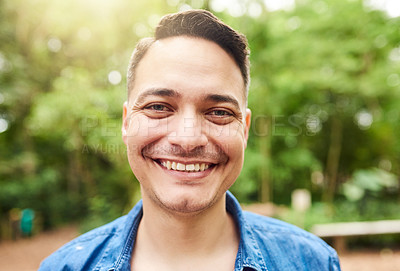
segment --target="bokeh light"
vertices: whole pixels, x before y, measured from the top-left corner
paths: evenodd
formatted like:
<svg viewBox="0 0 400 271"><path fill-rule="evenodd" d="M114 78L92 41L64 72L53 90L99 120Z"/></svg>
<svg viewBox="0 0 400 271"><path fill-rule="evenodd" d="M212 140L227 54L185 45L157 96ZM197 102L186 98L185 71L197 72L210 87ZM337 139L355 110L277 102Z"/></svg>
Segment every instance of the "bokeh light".
<svg viewBox="0 0 400 271"><path fill-rule="evenodd" d="M6 120L2 118L0 118L0 133L2 133L6 131L7 131L8 127L8 123L7 120Z"/></svg>
<svg viewBox="0 0 400 271"><path fill-rule="evenodd" d="M358 126L361 130L366 130L370 128L373 122L373 117L371 113L367 111L364 110L359 112L355 115L355 120Z"/></svg>
<svg viewBox="0 0 400 271"><path fill-rule="evenodd" d="M108 79L110 83L114 85L118 85L121 81L122 80L122 76L120 72L115 70L113 71L111 71L108 75Z"/></svg>
<svg viewBox="0 0 400 271"><path fill-rule="evenodd" d="M49 39L47 45L49 50L53 52L55 52L55 53L60 51L62 47L62 43L60 39L54 37Z"/></svg>

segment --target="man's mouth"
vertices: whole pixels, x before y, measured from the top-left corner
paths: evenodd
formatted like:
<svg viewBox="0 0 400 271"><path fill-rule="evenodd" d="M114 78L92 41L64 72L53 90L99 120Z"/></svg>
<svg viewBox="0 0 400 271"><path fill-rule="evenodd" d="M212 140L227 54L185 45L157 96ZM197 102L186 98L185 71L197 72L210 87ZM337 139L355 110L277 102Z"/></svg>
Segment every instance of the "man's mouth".
<svg viewBox="0 0 400 271"><path fill-rule="evenodd" d="M209 163L190 163L186 164L181 162L177 162L175 161L156 159L158 160L153 160L157 163L163 167L169 170L179 171L184 172L201 172L215 166L215 164Z"/></svg>

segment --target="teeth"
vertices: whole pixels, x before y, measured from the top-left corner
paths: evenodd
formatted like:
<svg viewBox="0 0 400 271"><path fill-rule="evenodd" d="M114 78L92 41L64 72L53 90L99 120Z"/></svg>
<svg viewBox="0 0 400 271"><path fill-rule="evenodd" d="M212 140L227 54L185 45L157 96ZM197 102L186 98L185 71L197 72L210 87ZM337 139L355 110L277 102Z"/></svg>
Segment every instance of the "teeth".
<svg viewBox="0 0 400 271"><path fill-rule="evenodd" d="M184 171L185 169L185 165L180 163L177 163L177 170L180 171Z"/></svg>
<svg viewBox="0 0 400 271"><path fill-rule="evenodd" d="M185 164L175 162L167 161L163 161L161 162L162 166L163 166L169 170L173 170L190 172L194 172L203 171L209 168L209 164L204 163L188 164L185 165Z"/></svg>

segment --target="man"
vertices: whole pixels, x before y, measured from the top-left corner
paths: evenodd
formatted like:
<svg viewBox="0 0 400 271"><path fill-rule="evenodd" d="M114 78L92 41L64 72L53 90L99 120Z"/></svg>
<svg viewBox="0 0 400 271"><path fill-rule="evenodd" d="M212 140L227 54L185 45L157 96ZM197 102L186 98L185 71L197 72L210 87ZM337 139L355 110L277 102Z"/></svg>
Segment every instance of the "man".
<svg viewBox="0 0 400 271"><path fill-rule="evenodd" d="M335 251L320 239L302 230L283 222L242 211L234 196L227 191L237 178L242 168L249 130L251 113L247 106L247 96L249 81L249 63L246 39L207 11L192 10L163 17L155 30L155 37L140 41L133 54L128 71L128 99L123 108L122 138L127 147L129 164L140 183L142 199L128 215L79 237L61 248L42 263L41 270L200 270L259 270L340 270L338 258Z"/></svg>

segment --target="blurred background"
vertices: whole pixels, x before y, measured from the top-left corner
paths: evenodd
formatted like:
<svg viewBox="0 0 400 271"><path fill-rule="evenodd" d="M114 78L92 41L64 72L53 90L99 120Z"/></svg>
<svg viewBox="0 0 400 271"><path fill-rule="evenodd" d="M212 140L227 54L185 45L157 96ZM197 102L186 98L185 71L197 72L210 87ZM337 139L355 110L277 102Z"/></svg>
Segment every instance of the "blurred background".
<svg viewBox="0 0 400 271"><path fill-rule="evenodd" d="M231 190L247 208L288 221L309 230L316 224L327 223L400 219L400 2L396 0L169 0L127 1L123 0L0 0L0 241L33 235L65 225L76 224L80 234L128 212L140 198L139 186L129 167L120 133L122 105L126 97L126 68L135 44L140 38L151 35L154 27L163 14L193 8L204 8L210 10L227 23L247 36L251 52L251 81L249 105L253 113L252 125L243 172ZM396 234L350 238L346 241L349 249L365 248L395 250L400 247L400 236Z"/></svg>

